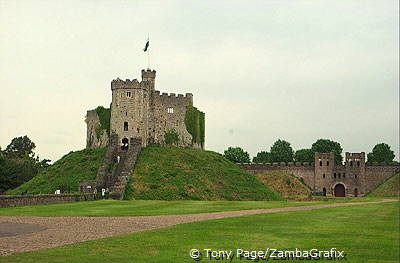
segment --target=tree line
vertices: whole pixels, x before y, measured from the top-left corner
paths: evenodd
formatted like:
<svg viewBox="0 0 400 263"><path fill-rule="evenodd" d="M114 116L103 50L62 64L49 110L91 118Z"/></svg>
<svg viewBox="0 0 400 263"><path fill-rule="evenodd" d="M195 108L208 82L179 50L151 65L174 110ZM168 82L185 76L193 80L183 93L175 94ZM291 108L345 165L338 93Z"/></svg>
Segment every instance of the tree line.
<svg viewBox="0 0 400 263"><path fill-rule="evenodd" d="M33 178L40 171L48 167L50 160L46 159L41 160L34 152L36 145L27 136L15 137L8 146L3 151L0 146L0 195L9 189L13 189Z"/></svg>
<svg viewBox="0 0 400 263"><path fill-rule="evenodd" d="M258 152L256 156L253 157L252 161L253 163L294 162L307 162L311 163L314 162L314 155L316 152L325 153L334 152L335 156L335 163L342 163L343 159L342 152L343 150L339 142L327 139L319 139L311 145L311 148L305 148L294 151L289 142L284 140L279 139L267 150ZM388 144L384 143L378 143L373 148L371 152L367 154L367 162L370 163L378 162L393 163L394 162L395 155ZM249 163L251 162L249 153L244 150L240 147L230 147L224 151L224 156L233 162L238 163Z"/></svg>

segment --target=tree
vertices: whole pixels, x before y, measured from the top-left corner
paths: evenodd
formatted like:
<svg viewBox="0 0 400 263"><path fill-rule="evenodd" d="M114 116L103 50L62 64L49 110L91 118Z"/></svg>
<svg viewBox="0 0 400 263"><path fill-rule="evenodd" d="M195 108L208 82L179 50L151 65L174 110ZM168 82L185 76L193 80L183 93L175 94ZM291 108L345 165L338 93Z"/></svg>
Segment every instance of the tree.
<svg viewBox="0 0 400 263"><path fill-rule="evenodd" d="M311 163L314 162L314 153L312 149L299 149L301 150L297 150L294 155L294 158L296 162L307 162Z"/></svg>
<svg viewBox="0 0 400 263"><path fill-rule="evenodd" d="M0 161L0 193L2 193L9 189L13 189L26 182L32 179L38 172L40 168L38 164L34 160L26 158L7 159L5 158Z"/></svg>
<svg viewBox="0 0 400 263"><path fill-rule="evenodd" d="M378 143L380 144L376 144L371 152L367 154L367 159L369 163L376 162L382 162L391 163L395 157L394 151L392 151L389 145L385 143Z"/></svg>
<svg viewBox="0 0 400 263"><path fill-rule="evenodd" d="M293 162L293 155L294 153L292 147L291 147L289 142L280 139L275 142L271 148L270 152L271 156L271 161L274 162Z"/></svg>
<svg viewBox="0 0 400 263"><path fill-rule="evenodd" d="M271 159L271 154L269 152L265 151L262 151L257 153L257 157L256 155L253 159L253 163L268 163L272 162Z"/></svg>
<svg viewBox="0 0 400 263"><path fill-rule="evenodd" d="M311 148L314 154L316 152L325 153L334 152L335 154L335 162L337 163L341 163L343 159L342 155L342 148L340 144L340 143L326 139L320 139L313 143Z"/></svg>
<svg viewBox="0 0 400 263"><path fill-rule="evenodd" d="M250 162L250 158L248 152L244 151L242 148L238 147L229 147L228 149L224 151L224 157L233 162L238 163L248 163Z"/></svg>
<svg viewBox="0 0 400 263"><path fill-rule="evenodd" d="M25 157L26 156L33 157L34 155L35 143L33 143L26 135L24 136L14 138L4 151L8 157L21 158Z"/></svg>
<svg viewBox="0 0 400 263"><path fill-rule="evenodd" d="M166 131L164 135L165 143L170 146L175 145L177 145L179 141L179 136L175 130L173 129Z"/></svg>

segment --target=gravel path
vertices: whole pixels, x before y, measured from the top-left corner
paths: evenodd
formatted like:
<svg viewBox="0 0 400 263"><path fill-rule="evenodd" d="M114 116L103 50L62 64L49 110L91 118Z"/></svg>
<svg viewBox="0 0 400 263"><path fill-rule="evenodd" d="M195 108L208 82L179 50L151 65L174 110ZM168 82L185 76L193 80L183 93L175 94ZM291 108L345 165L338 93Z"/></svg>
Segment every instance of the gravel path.
<svg viewBox="0 0 400 263"><path fill-rule="evenodd" d="M48 217L16 216L0 216L0 227L8 224L7 234L7 236L0 236L0 255L6 255L14 253L43 249L79 242L107 237L134 232L138 232L166 227L184 223L212 219L256 214L319 209L324 208L372 204L395 201L393 200L385 200L376 202L365 202L343 203L327 204L293 207L247 210L219 212L198 214L178 215L145 216L119 217ZM37 226L36 232L31 231L36 229L25 225L29 230L27 233L18 228L23 224L27 224ZM12 225L15 225L14 232Z"/></svg>

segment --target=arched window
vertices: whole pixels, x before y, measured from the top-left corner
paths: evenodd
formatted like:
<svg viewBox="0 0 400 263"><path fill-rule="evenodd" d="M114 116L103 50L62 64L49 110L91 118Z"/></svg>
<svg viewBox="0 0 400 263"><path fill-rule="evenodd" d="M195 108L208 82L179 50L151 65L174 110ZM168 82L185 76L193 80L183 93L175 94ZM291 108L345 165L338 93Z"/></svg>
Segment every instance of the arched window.
<svg viewBox="0 0 400 263"><path fill-rule="evenodd" d="M320 161L320 166L322 166L322 161Z"/></svg>
<svg viewBox="0 0 400 263"><path fill-rule="evenodd" d="M124 131L128 131L128 122L124 122Z"/></svg>

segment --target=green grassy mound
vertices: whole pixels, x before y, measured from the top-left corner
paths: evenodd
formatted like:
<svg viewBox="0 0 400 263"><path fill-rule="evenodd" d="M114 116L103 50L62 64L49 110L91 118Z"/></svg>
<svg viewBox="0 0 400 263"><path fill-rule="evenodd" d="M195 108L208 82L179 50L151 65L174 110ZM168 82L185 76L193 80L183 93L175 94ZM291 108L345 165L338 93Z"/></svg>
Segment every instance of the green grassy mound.
<svg viewBox="0 0 400 263"><path fill-rule="evenodd" d="M126 199L180 200L184 199L197 200L282 200L279 194L272 191L261 183L252 175L242 170L219 154L214 152L195 149L148 147L142 149L135 166L135 170L125 195Z"/></svg>
<svg viewBox="0 0 400 263"><path fill-rule="evenodd" d="M86 149L79 151L69 153L56 162L48 168L42 171L31 180L21 185L15 189L7 191L6 194L13 195L25 193L30 194L45 194L54 193L56 189L62 188L69 192L77 192L79 184L82 180L91 180L95 179L98 170L104 158L106 150L104 147L99 149Z"/></svg>
<svg viewBox="0 0 400 263"><path fill-rule="evenodd" d="M288 200L311 200L312 196L311 189L310 189L296 177L287 173L283 172L272 172L270 173L257 174L256 177L265 185L272 190L278 193L283 197Z"/></svg>
<svg viewBox="0 0 400 263"><path fill-rule="evenodd" d="M398 173L387 180L381 184L365 196L372 197L399 197L400 189L400 173Z"/></svg>

